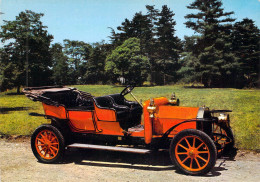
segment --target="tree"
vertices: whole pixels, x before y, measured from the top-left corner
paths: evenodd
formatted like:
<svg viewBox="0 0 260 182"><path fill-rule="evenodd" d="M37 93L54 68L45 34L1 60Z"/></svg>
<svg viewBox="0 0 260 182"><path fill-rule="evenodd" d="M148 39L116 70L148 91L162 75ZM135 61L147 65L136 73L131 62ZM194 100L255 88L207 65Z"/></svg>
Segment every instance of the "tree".
<svg viewBox="0 0 260 182"><path fill-rule="evenodd" d="M260 51L259 46L260 42L259 35L259 30L251 19L246 18L241 21L235 23L232 34L233 36L233 41L232 46L237 58L240 65L240 67L236 81L237 86L240 87L246 86L251 87L255 84L259 78L259 61Z"/></svg>
<svg viewBox="0 0 260 182"><path fill-rule="evenodd" d="M192 37L185 36L184 39L183 43L184 47L183 46L183 51L181 54L180 62L180 66L181 66L177 73L183 82L188 83L193 82L200 82L201 74L200 72L196 72L196 68L199 66L199 62L196 56L194 56L192 52L196 49L196 45L198 38L198 36L190 36Z"/></svg>
<svg viewBox="0 0 260 182"><path fill-rule="evenodd" d="M15 87L16 80L18 80L17 77L19 74L18 75L16 70L15 72L15 65L7 61L9 56L2 47L0 50L0 91L4 91L11 88Z"/></svg>
<svg viewBox="0 0 260 182"><path fill-rule="evenodd" d="M179 38L174 35L175 31L174 27L176 23L173 19L174 14L166 5L162 7L162 11L160 12L154 6L146 5L147 12L144 16L141 12L135 14L132 20L126 19L117 29L120 33L116 33L114 29L111 28L111 36L110 36L113 46L116 47L122 44L126 40L132 37L137 37L140 41L141 54L148 57L150 66L149 75L149 80L152 85L154 81L158 84L166 83L166 81L177 81L177 77L176 72L178 69L178 61L180 53L181 47L181 42ZM163 78L158 80L156 78L161 78L161 74ZM166 80L166 77L171 78Z"/></svg>
<svg viewBox="0 0 260 182"><path fill-rule="evenodd" d="M149 81L151 85L153 85L155 80L155 77L153 73L155 73L156 67L155 61L157 57L155 56L157 55L156 52L157 50L156 41L157 36L156 35L156 22L158 21L159 11L157 8L156 10L154 6L146 5L147 13L146 15L148 20L149 20L149 25L151 33L151 37L149 41L147 41L146 50L146 56L148 57L150 66L150 72L148 77L148 81Z"/></svg>
<svg viewBox="0 0 260 182"><path fill-rule="evenodd" d="M33 86L46 85L51 84L51 69L50 71L51 62L49 49L50 43L53 38L46 30L47 27L43 25L40 20L43 15L42 13L36 13L32 11L27 10L22 12L17 16L15 20L11 21L4 21L4 25L1 27L0 36L2 43L8 42L4 46L4 50L6 57L2 61L6 66L4 71L5 73L5 80L9 80L8 86L13 87L17 87L18 93L21 85L26 85L26 71L27 59L28 61L28 85ZM10 68L12 68L12 73L7 73Z"/></svg>
<svg viewBox="0 0 260 182"><path fill-rule="evenodd" d="M71 74L72 79L74 84L79 84L81 83L82 75L84 75L84 64L89 58L91 47L92 46L82 41L78 41L65 39L64 42L64 51L66 55L67 55L69 59L70 67L73 71Z"/></svg>
<svg viewBox="0 0 260 182"><path fill-rule="evenodd" d="M231 36L232 24L230 23L236 20L229 17L234 13L232 12L224 12L221 0L212 0L208 1L204 0L196 0L187 7L189 9L196 10L200 11L195 14L193 13L184 16L189 20L185 23L188 28L194 29L193 30L201 35L197 41L196 49L193 51L193 55L197 58L200 64L196 69L196 73L201 72L201 82L207 87L220 87L229 86L232 82L232 80L239 65L237 64L234 53L232 54L231 40Z"/></svg>
<svg viewBox="0 0 260 182"><path fill-rule="evenodd" d="M152 30L153 38L156 34L156 23L158 19L159 14L159 10L154 8L154 4L153 6L149 5L146 5L147 13L147 15L146 15L151 25L150 28L151 26L151 32Z"/></svg>
<svg viewBox="0 0 260 182"><path fill-rule="evenodd" d="M63 52L63 48L61 44L57 43L56 43L54 44L53 44L50 51L51 53L51 57L53 64L52 70L53 72L52 78L55 84L60 85L72 84L70 74L69 66L68 61L68 57L65 56Z"/></svg>
<svg viewBox="0 0 260 182"><path fill-rule="evenodd" d="M118 25L117 30L121 31L119 33L115 33L114 29L111 28L112 32L111 31L112 35L110 36L112 43L113 44L115 48L120 45L126 40L132 37L134 37L139 38L140 42L141 53L146 56L149 57L149 62L151 70L150 70L149 74L152 73L152 67L154 66L153 61L154 50L156 49L154 35L155 37L155 29L154 24L157 19L156 18L157 14L155 13L159 10L154 9L154 6L149 6L147 5L146 7L148 11L148 15L143 15L141 12L135 13L134 18L133 16L132 20L126 19L119 27ZM149 75L149 81L152 82L151 75Z"/></svg>
<svg viewBox="0 0 260 182"><path fill-rule="evenodd" d="M112 29L112 37L110 38L113 38L115 44L120 45L126 40L132 37L135 37L140 39L141 52L143 53L143 54L148 52L147 50L149 46L150 42L152 38L152 25L147 15L143 15L141 12L137 12L139 13L136 13L131 21L127 19L126 18L124 22L122 22L121 26L118 26L117 29L118 31L119 29L120 33L114 34Z"/></svg>
<svg viewBox="0 0 260 182"><path fill-rule="evenodd" d="M130 37L135 37L140 39L140 43L141 53L143 54L148 53L148 51L150 47L150 42L152 38L152 27L151 23L148 18L147 15L142 15L142 13L140 12L134 15L132 22L132 36Z"/></svg>
<svg viewBox="0 0 260 182"><path fill-rule="evenodd" d="M181 43L179 38L175 36L174 37L175 32L174 25L175 27L176 23L173 19L174 14L165 4L162 8L161 12L159 14L158 22L154 23L157 25L156 30L156 36L158 37L156 47L156 58L155 63L157 70L158 71L162 72L164 76L164 80L163 82L165 85L166 81L166 75L172 77L171 81L177 81L176 74L176 72L179 68L178 63L179 55L181 48Z"/></svg>
<svg viewBox="0 0 260 182"><path fill-rule="evenodd" d="M109 27L107 27L111 29L111 36L109 36L111 40L111 45L112 43L113 48L117 48L116 47L121 45L123 42L129 38L134 37L133 34L133 25L131 21L126 18L121 24L121 26L118 26L117 29L118 30L120 31L117 33L116 32L113 28Z"/></svg>
<svg viewBox="0 0 260 182"><path fill-rule="evenodd" d="M113 50L111 54L107 56L106 62L105 69L114 82L116 82L119 77L122 77L129 81L127 82L138 85L141 85L147 78L149 68L148 59L147 57L142 55L141 52L140 40L137 38L129 38L120 46Z"/></svg>
<svg viewBox="0 0 260 182"><path fill-rule="evenodd" d="M86 83L94 84L100 82L106 83L104 82L108 81L108 79L105 75L105 61L107 56L110 52L111 46L108 44L103 43L105 42L100 42L102 43L97 43L93 44L92 49L91 49L89 58L87 61L84 65L85 69L84 68L85 72L83 78L83 82Z"/></svg>

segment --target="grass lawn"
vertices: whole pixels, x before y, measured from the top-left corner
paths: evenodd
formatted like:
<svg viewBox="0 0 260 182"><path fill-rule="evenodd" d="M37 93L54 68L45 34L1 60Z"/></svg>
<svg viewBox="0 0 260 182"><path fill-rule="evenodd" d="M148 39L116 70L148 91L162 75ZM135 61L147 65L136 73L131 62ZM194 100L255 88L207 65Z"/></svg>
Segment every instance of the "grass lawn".
<svg viewBox="0 0 260 182"><path fill-rule="evenodd" d="M211 109L230 109L234 111L231 114L231 123L236 139L236 146L240 149L247 149L260 150L260 90L218 89L211 89L185 88L182 86L157 86L153 87L136 87L133 92L137 98L141 99L144 101L153 97L163 96L170 97L173 91L180 100L180 106L192 106L196 107L205 105ZM15 135L30 135L38 125L49 122L42 117L36 116L31 116L36 113L44 115L41 103L37 102L33 102L23 95L14 95L15 90L2 93L0 93L0 134ZM89 92L93 95L96 96L118 93L124 88L122 87L103 85L88 85L90 86L77 85L77 89ZM126 97L130 100L130 95Z"/></svg>

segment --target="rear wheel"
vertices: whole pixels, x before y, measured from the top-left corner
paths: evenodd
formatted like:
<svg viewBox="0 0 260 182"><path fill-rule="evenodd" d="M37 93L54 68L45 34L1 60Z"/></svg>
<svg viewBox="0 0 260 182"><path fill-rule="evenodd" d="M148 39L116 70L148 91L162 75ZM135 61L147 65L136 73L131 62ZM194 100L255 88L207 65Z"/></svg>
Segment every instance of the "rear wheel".
<svg viewBox="0 0 260 182"><path fill-rule="evenodd" d="M174 137L171 143L170 148L170 156L172 161L179 170L186 174L193 175L200 175L208 173L215 165L216 161L217 153L216 148L213 141L208 135L201 131L193 129L188 129L180 132Z"/></svg>
<svg viewBox="0 0 260 182"><path fill-rule="evenodd" d="M40 162L47 163L53 163L57 162L62 159L64 153L65 147L64 137L63 136L59 130L55 127L51 125L42 125L36 129L31 138L31 147L33 152L35 156Z"/></svg>

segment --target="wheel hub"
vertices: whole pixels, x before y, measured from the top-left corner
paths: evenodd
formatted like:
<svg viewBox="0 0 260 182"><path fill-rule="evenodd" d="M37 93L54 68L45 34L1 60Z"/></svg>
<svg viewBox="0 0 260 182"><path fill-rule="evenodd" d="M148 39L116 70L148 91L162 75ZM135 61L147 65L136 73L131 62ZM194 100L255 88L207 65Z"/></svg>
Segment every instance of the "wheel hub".
<svg viewBox="0 0 260 182"><path fill-rule="evenodd" d="M188 153L191 158L195 158L197 154L197 150L195 148L191 148Z"/></svg>

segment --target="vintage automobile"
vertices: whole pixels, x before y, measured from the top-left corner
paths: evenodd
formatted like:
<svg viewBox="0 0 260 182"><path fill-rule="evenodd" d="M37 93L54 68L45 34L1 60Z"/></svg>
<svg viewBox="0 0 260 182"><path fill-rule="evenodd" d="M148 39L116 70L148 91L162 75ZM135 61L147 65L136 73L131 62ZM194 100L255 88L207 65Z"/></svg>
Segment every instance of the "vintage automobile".
<svg viewBox="0 0 260 182"><path fill-rule="evenodd" d="M26 96L34 101L40 101L42 103L46 118L51 120L51 124L45 124L38 127L34 132L31 138L31 147L35 156L40 162L47 163L54 163L60 161L64 154L65 149L70 148L88 148L100 150L110 150L123 152L144 153L149 153L156 150L163 149L169 150L170 157L176 168L186 174L195 175L200 175L208 173L214 166L216 162L217 156L221 156L222 153L230 151L234 146L234 139L230 124L229 115L226 113L232 111L228 110L210 110L206 107L185 107L179 106L179 102L174 93L169 100L165 97L153 98L142 103L138 102L132 93L134 86L128 86L120 93L96 97L93 96L89 93L81 91L75 88L60 86L50 86L46 87L28 87L23 90ZM125 95L130 93L136 101L130 101L125 99Z"/></svg>

